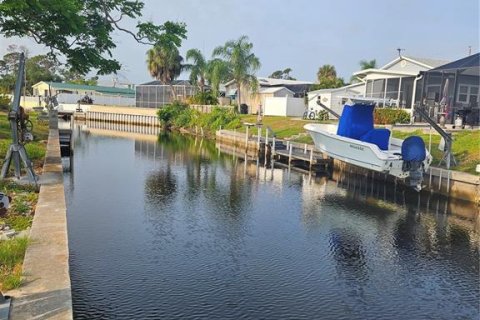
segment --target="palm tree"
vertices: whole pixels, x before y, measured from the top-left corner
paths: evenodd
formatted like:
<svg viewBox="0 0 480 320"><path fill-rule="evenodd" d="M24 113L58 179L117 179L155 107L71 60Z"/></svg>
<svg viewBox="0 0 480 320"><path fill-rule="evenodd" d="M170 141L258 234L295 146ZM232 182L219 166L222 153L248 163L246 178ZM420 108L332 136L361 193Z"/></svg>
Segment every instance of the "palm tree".
<svg viewBox="0 0 480 320"><path fill-rule="evenodd" d="M147 67L150 74L161 83L166 85L170 85L172 95L174 100L177 97L172 83L181 73L183 66L182 64L183 60L178 51L177 47L170 45L169 46L163 45L156 45L147 51Z"/></svg>
<svg viewBox="0 0 480 320"><path fill-rule="evenodd" d="M376 59L374 59L369 61L365 60L361 60L359 63L361 67L361 70L370 69L372 69L377 68L376 61Z"/></svg>
<svg viewBox="0 0 480 320"><path fill-rule="evenodd" d="M229 66L227 62L221 59L216 58L208 61L207 67L206 78L208 82L212 88L212 92L217 96L219 92L219 88L220 84L225 82L231 79L232 77Z"/></svg>
<svg viewBox="0 0 480 320"><path fill-rule="evenodd" d="M373 69L377 68L376 59L374 59L369 61L365 60L361 60L359 63L361 70L372 69ZM354 83L360 81L358 80L363 78L361 77L353 75L352 75L350 79L350 82Z"/></svg>
<svg viewBox="0 0 480 320"><path fill-rule="evenodd" d="M341 87L345 85L343 79L338 77L334 66L328 64L320 67L317 73L318 83L312 86L312 90L324 89L328 89Z"/></svg>
<svg viewBox="0 0 480 320"><path fill-rule="evenodd" d="M337 78L337 74L334 66L332 65L327 64L320 67L317 73L317 78L319 82L322 82L322 80L326 80L327 79L331 80Z"/></svg>
<svg viewBox="0 0 480 320"><path fill-rule="evenodd" d="M189 49L186 54L186 60L192 60L193 64L185 64L185 69L190 71L190 82L193 84L197 84L202 92L204 91L205 83L207 75L208 64L201 52L197 49Z"/></svg>
<svg viewBox="0 0 480 320"><path fill-rule="evenodd" d="M231 40L226 42L224 46L220 46L214 49L213 56L219 56L224 58L228 64L233 80L236 82L238 99L237 100L238 108L240 108L241 100L240 90L242 85L251 87L253 92L257 91L258 83L254 73L259 70L261 64L259 60L251 51L253 47L252 43L248 42L248 37L244 35L237 40Z"/></svg>

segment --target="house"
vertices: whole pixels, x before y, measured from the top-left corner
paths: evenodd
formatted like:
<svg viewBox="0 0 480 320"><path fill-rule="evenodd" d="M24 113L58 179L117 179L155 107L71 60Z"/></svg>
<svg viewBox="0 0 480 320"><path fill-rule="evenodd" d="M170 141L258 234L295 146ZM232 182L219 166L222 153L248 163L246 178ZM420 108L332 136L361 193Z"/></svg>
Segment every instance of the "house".
<svg viewBox="0 0 480 320"><path fill-rule="evenodd" d="M417 87L416 77L421 72L427 71L447 63L447 61L421 58L416 58L402 55L378 69L367 69L355 72L353 75L359 78L364 84L363 96L367 98L373 98L377 100L380 107L390 102L401 108L412 110L416 95L418 94L416 89Z"/></svg>
<svg viewBox="0 0 480 320"><path fill-rule="evenodd" d="M187 98L196 94L198 90L197 86L192 84L187 80L174 80L171 85L167 85L163 84L159 81L156 80L145 83L136 86L136 107L143 108L157 108L170 103L174 100L178 100L183 101Z"/></svg>
<svg viewBox="0 0 480 320"><path fill-rule="evenodd" d="M34 96L45 97L51 95L57 95L57 101L62 104L76 104L77 101L87 96L92 99L94 104L105 105L115 105L126 106L134 104L135 97L135 93L134 89L102 86L91 86L71 83L49 82L41 81L32 86Z"/></svg>
<svg viewBox="0 0 480 320"><path fill-rule="evenodd" d="M334 111L339 114L341 114L343 110L343 106L349 97L354 97L363 96L365 86L363 82L352 84L338 88L328 89L321 89L313 91L308 92L308 109L318 111L323 109L317 104L317 100L320 99L321 103ZM329 119L334 119L335 117L329 113Z"/></svg>
<svg viewBox="0 0 480 320"><path fill-rule="evenodd" d="M347 99L353 97L359 97L370 98L376 101L378 106L394 106L406 109L413 114L413 105L419 98L419 93L417 89L420 85L417 78L420 72L425 72L446 63L446 61L440 60L417 58L402 55L380 68L373 68L361 70L354 73L359 82L354 83L340 88L316 90L308 93L309 107L318 110L316 103L319 95L323 104L340 114L343 110L343 106Z"/></svg>
<svg viewBox="0 0 480 320"><path fill-rule="evenodd" d="M456 114L462 117L464 121L471 125L478 125L480 120L480 52L461 59L439 66L428 71L421 72L419 78L418 94L416 102L428 108L431 117L435 118L440 114L445 115L448 122L454 123Z"/></svg>
<svg viewBox="0 0 480 320"><path fill-rule="evenodd" d="M242 85L240 89L240 103L248 105L248 113L254 114L257 113L260 105L266 109L266 104L269 102L267 98L302 98L308 90L313 82L292 80L267 78L263 77L257 77L258 87L255 93L247 87ZM231 80L225 84L226 96L236 100L238 99L237 85L235 81ZM295 100L290 99L291 102Z"/></svg>

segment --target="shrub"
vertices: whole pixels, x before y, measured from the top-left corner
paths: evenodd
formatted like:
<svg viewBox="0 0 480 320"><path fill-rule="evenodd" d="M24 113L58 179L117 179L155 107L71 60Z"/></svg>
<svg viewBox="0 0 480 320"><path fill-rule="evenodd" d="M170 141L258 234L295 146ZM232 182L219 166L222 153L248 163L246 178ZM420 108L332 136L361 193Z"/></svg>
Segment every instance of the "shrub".
<svg viewBox="0 0 480 320"><path fill-rule="evenodd" d="M410 121L410 114L404 110L400 109L382 108L380 109L375 109L374 116L374 120L375 124L386 124L405 123L409 123Z"/></svg>
<svg viewBox="0 0 480 320"><path fill-rule="evenodd" d="M11 101L10 97L9 97L5 95L0 95L0 111L9 111L10 107Z"/></svg>
<svg viewBox="0 0 480 320"><path fill-rule="evenodd" d="M188 97L187 101L189 104L208 105L214 105L218 104L218 100L216 96L211 92L200 92L189 98Z"/></svg>
<svg viewBox="0 0 480 320"><path fill-rule="evenodd" d="M161 123L163 127L168 128L172 126L174 121L181 113L187 109L189 109L188 105L177 101L174 101L172 104L166 105L159 109L158 113L159 120Z"/></svg>

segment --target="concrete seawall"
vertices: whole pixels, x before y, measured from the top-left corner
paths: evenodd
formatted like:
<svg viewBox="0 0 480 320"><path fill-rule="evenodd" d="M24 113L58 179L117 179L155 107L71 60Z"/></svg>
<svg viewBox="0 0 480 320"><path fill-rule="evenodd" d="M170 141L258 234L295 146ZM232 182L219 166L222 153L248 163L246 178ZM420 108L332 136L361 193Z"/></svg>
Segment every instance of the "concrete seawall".
<svg viewBox="0 0 480 320"><path fill-rule="evenodd" d="M24 282L21 287L6 293L12 297L12 306L10 312L10 319L73 319L70 276L69 271L69 256L67 226L66 207L63 182L63 172L61 160L58 127L58 119L50 118L50 129L40 191L39 197L30 234L30 244L27 249L23 266Z"/></svg>

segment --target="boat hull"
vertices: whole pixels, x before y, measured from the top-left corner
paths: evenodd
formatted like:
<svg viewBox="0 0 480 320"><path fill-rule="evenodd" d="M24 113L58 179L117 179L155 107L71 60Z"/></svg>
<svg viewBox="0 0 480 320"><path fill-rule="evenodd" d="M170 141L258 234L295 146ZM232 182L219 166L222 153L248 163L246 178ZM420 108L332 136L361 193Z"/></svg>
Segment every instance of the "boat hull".
<svg viewBox="0 0 480 320"><path fill-rule="evenodd" d="M309 132L313 139L316 148L320 151L335 159L371 170L392 175L403 179L409 177L410 173L402 169L403 163L401 155L401 145L403 140L391 138L389 150L384 151L379 149L377 145L337 135L336 130L337 126L329 124L307 124L304 128ZM431 156L427 153L427 157L424 162L424 169L427 169L431 160Z"/></svg>

